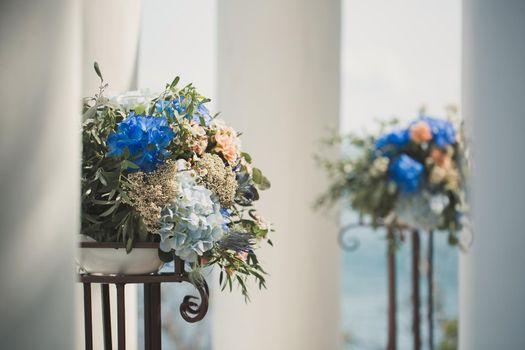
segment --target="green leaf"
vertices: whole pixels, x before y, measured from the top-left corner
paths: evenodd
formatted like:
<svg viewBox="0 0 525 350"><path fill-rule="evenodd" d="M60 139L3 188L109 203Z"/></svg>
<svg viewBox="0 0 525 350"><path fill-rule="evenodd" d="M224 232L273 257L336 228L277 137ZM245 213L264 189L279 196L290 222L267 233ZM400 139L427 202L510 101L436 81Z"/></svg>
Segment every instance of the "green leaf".
<svg viewBox="0 0 525 350"><path fill-rule="evenodd" d="M271 184L269 180L263 175L261 170L257 168L253 168L252 177L254 182L260 190L265 190L271 187Z"/></svg>
<svg viewBox="0 0 525 350"><path fill-rule="evenodd" d="M252 177L255 184L260 184L262 181L263 176L261 170L257 168L253 168Z"/></svg>
<svg viewBox="0 0 525 350"><path fill-rule="evenodd" d="M139 169L140 167L134 163L128 160L123 160L121 163L121 169L123 170L127 170L128 168L133 169Z"/></svg>
<svg viewBox="0 0 525 350"><path fill-rule="evenodd" d="M86 122L90 119L92 119L96 114L97 109L97 105L93 105L83 114L83 118L84 122Z"/></svg>
<svg viewBox="0 0 525 350"><path fill-rule="evenodd" d="M129 254L131 251L133 247L133 238L129 237L131 238L128 238L126 245L126 252Z"/></svg>
<svg viewBox="0 0 525 350"><path fill-rule="evenodd" d="M102 83L103 79L98 63L95 60L94 64L94 68L96 73L99 77L101 80Z"/></svg>
<svg viewBox="0 0 525 350"><path fill-rule="evenodd" d="M97 179L103 184L101 185L107 186L108 184L107 178L106 177L101 167L97 170L96 179Z"/></svg>
<svg viewBox="0 0 525 350"><path fill-rule="evenodd" d="M176 86L178 83L180 79L180 77L179 76L175 77L175 78L170 85L170 89L171 88L177 87Z"/></svg>
<svg viewBox="0 0 525 350"><path fill-rule="evenodd" d="M133 111L137 114L145 114L146 110L147 109L143 106L145 105L140 104L136 104L133 108Z"/></svg>
<svg viewBox="0 0 525 350"><path fill-rule="evenodd" d="M258 186L259 189L262 190L266 190L270 188L271 186L271 184L269 180L264 176L262 176L261 182Z"/></svg>
<svg viewBox="0 0 525 350"><path fill-rule="evenodd" d="M114 212L118 207L120 204L120 202L116 202L116 203L100 215L102 217L108 216Z"/></svg>
<svg viewBox="0 0 525 350"><path fill-rule="evenodd" d="M251 155L245 152L242 152L241 155L250 165L252 163L252 159Z"/></svg>

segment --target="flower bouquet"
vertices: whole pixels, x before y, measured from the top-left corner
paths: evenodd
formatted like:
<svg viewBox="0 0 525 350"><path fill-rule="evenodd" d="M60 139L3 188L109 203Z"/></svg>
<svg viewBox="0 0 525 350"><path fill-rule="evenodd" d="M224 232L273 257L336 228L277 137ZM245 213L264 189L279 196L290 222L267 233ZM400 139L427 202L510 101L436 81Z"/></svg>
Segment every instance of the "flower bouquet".
<svg viewBox="0 0 525 350"><path fill-rule="evenodd" d="M82 131L83 141L82 179L82 236L98 242L119 242L129 254L145 242L154 242L159 249L157 256L166 262L174 259L174 254L184 260L196 277L201 267L215 265L221 269L220 277L223 288L237 281L247 296L246 279L252 275L261 287L265 286L264 271L258 261L255 251L261 241L271 242L267 236L271 228L253 207L253 202L259 199L259 191L270 187L270 183L258 168L253 167L250 155L241 151L240 135L216 115L212 115L205 104L211 100L200 95L191 84L178 88L179 77L175 78L159 96L153 97L138 93L128 93L109 100L104 95L105 85L97 63L94 68L101 80L100 90L95 96L84 100Z"/></svg>
<svg viewBox="0 0 525 350"><path fill-rule="evenodd" d="M353 135L333 138L327 141L329 146L342 145L350 155L336 161L327 160L323 157L317 157L319 162L330 174L332 181L329 191L320 197L317 204L321 206L335 202L342 198L347 199L352 207L360 214L361 221L364 216L370 216L373 228L383 225L425 230L444 230L449 232L449 243L458 244L457 234L461 228L466 208L463 188L461 155L463 152L459 136L452 122L428 116L422 115L404 127L397 127L397 121L381 125L380 136L370 135L363 137ZM396 126L387 133L384 129Z"/></svg>

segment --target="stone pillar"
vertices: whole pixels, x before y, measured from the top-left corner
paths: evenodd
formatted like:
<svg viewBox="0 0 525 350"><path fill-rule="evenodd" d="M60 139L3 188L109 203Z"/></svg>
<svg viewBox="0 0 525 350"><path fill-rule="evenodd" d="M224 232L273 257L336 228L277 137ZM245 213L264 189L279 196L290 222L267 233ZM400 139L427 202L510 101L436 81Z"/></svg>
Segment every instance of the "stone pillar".
<svg viewBox="0 0 525 350"><path fill-rule="evenodd" d="M57 0L42 2L8 0L0 2L0 77L0 103L2 110L2 122L0 130L0 268L2 279L0 286L0 349L14 349L70 350L74 347L74 244L79 228L80 156L80 44L80 2L73 0Z"/></svg>
<svg viewBox="0 0 525 350"><path fill-rule="evenodd" d="M523 348L525 341L523 326L525 322L525 275L522 270L525 265L524 203L525 195L524 175L525 121L523 102L525 98L525 39L525 1L483 1L465 0L463 10L463 105L465 117L472 127L474 166L471 182L473 197L474 238L472 246L467 254L462 254L460 265L460 350L515 349Z"/></svg>
<svg viewBox="0 0 525 350"><path fill-rule="evenodd" d="M246 306L239 291L218 293L213 297L214 319L213 345L216 350L249 348L254 349L338 349L340 336L339 321L340 290L339 286L340 260L337 238L338 220L314 213L312 207L315 197L326 188L326 180L322 171L317 168L312 156L317 151L319 139L327 134L327 126L338 128L339 108L340 2L336 0L262 0L258 1L222 0L219 3L218 34L218 105L224 119L238 130L243 132L243 149L252 155L256 163L272 181L272 190L262 194L260 205L261 213L273 222L277 232L272 236L275 247L262 248L261 259L269 271L268 289L260 292L253 286L251 303Z"/></svg>
<svg viewBox="0 0 525 350"><path fill-rule="evenodd" d="M83 0L82 5L82 83L82 96L91 96L98 91L100 81L93 68L93 62L98 61L105 81L109 85L105 95L109 96L137 88L138 60L138 53L141 18L141 0L136 0ZM141 348L142 344L138 345L138 326L143 327L138 322L138 308L137 285L130 284L125 287L126 315L126 348L131 350ZM93 331L94 349L103 349L103 339L101 307L101 293L99 285L93 284L92 289ZM84 333L82 287L77 285L77 350L84 349ZM115 349L117 345L117 311L116 288L110 285L110 297L113 335L112 340Z"/></svg>

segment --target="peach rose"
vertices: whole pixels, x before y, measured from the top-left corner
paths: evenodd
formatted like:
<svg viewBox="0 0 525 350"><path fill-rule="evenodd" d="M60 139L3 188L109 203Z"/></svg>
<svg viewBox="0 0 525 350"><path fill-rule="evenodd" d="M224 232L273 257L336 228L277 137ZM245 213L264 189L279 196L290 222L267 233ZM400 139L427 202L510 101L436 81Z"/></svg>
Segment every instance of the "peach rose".
<svg viewBox="0 0 525 350"><path fill-rule="evenodd" d="M238 150L236 145L232 136L233 130L224 129L217 132L215 136L215 140L217 144L216 150L222 153L225 159L231 164L235 162L238 156Z"/></svg>
<svg viewBox="0 0 525 350"><path fill-rule="evenodd" d="M421 143L430 141L432 138L432 134L431 130L429 126L426 122L422 121L419 121L410 127L410 139L416 143Z"/></svg>

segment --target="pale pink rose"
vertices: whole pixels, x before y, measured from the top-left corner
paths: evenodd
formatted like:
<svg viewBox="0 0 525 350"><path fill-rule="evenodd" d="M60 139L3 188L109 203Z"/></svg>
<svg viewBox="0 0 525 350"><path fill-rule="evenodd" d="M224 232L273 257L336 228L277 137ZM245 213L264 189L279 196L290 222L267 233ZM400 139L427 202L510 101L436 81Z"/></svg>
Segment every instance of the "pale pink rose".
<svg viewBox="0 0 525 350"><path fill-rule="evenodd" d="M204 137L194 142L195 143L189 148L198 155L202 155L206 149L208 144L208 141L206 137Z"/></svg>
<svg viewBox="0 0 525 350"><path fill-rule="evenodd" d="M429 126L426 122L422 121L419 121L410 127L410 139L416 143L421 143L430 141L432 138L432 134L431 130Z"/></svg>
<svg viewBox="0 0 525 350"><path fill-rule="evenodd" d="M191 145L190 144L190 149L198 155L202 155L206 149L208 144L208 138L207 138L205 129L199 124L195 122L192 121L190 124L192 131L194 139L195 138Z"/></svg>

